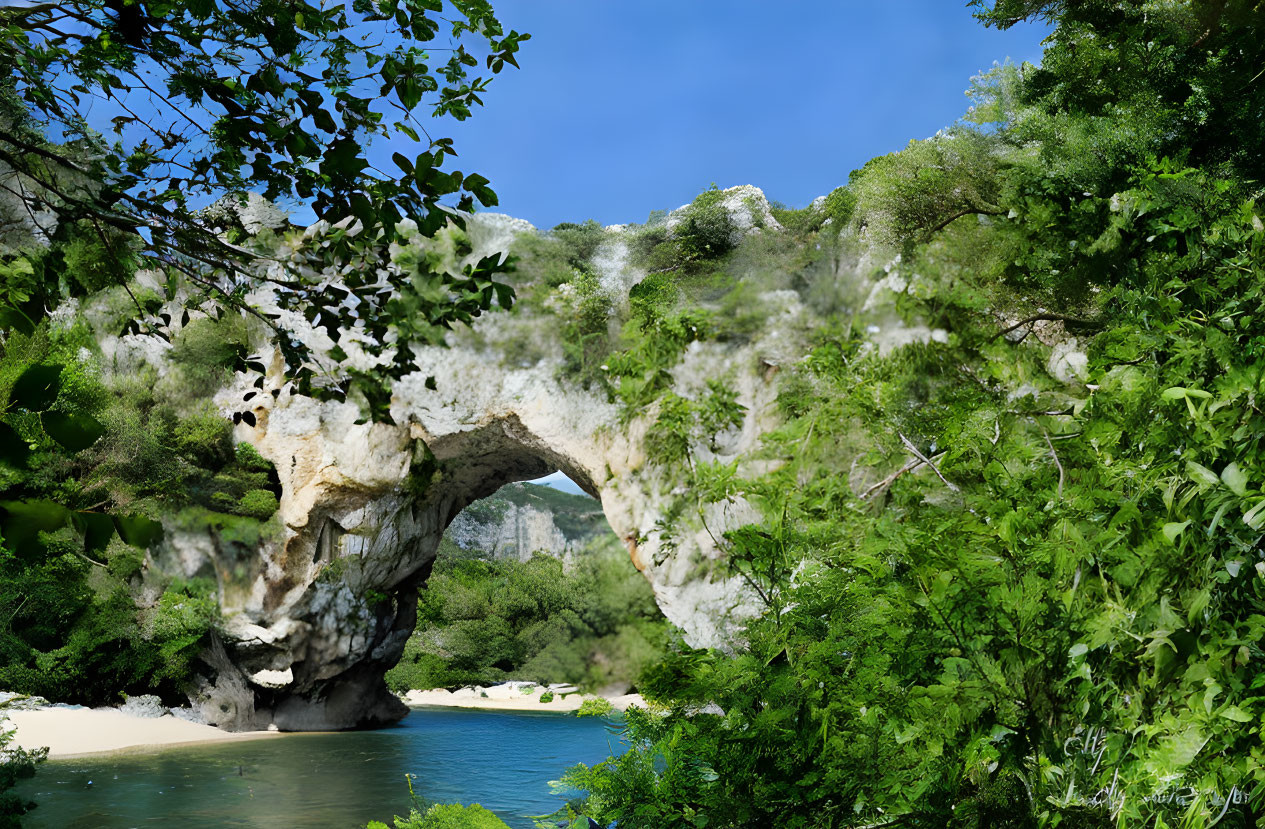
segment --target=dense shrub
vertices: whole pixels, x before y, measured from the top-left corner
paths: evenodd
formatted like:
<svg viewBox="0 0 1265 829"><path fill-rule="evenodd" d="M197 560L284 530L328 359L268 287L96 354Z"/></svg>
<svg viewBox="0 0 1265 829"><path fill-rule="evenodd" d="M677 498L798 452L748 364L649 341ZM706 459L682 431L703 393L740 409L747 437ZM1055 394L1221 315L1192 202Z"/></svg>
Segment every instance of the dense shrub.
<svg viewBox="0 0 1265 829"><path fill-rule="evenodd" d="M559 560L539 554L528 561L463 558L454 546L442 551L419 603L417 630L407 644L402 661L386 675L392 690L492 684L514 678L543 683L574 683L589 688L633 682L642 667L655 659L662 646L666 626L647 583L617 550L615 540L603 538L577 557L573 571L567 572Z"/></svg>
<svg viewBox="0 0 1265 829"><path fill-rule="evenodd" d="M422 812L414 809L408 817L396 817L393 823L394 829L508 829L507 825L492 813L478 804L467 806L459 804L434 804ZM365 829L390 829L387 825L377 821L371 821Z"/></svg>
<svg viewBox="0 0 1265 829"><path fill-rule="evenodd" d="M227 314L218 320L207 317L195 318L183 327L174 339L170 357L177 367L180 385L185 393L194 396L208 395L224 384L234 367L243 361L249 351L249 335L244 321L239 314Z"/></svg>
<svg viewBox="0 0 1265 829"><path fill-rule="evenodd" d="M230 424L187 388L159 380L151 369L102 380L91 332L82 324L58 329L46 321L29 334L9 332L0 355L0 391L8 401L0 420L0 614L0 687L93 705L116 702L120 693L156 692L174 699L189 677L194 660L219 617L213 585L175 583L163 587L161 575L147 570L145 550L163 536L158 517L170 518L195 505L243 516L222 515L216 524L223 544L258 541L260 521L276 512L279 483L271 465L250 448L233 449ZM192 335L183 347L197 363L203 343ZM253 535L237 525L252 523ZM211 360L224 369L224 359Z"/></svg>

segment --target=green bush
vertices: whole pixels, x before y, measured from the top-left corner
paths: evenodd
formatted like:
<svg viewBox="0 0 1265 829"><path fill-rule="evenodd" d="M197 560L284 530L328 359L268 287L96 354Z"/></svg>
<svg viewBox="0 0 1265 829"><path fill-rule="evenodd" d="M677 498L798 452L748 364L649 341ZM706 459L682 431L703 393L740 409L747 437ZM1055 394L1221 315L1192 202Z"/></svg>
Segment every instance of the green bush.
<svg viewBox="0 0 1265 829"><path fill-rule="evenodd" d="M21 817L31 811L37 804L17 796L10 791L20 780L33 778L38 764L47 759L47 749L27 750L10 745L14 732L7 727L8 723L4 716L0 714L0 827L7 829L21 829Z"/></svg>
<svg viewBox="0 0 1265 829"><path fill-rule="evenodd" d="M581 270L590 267L592 259L597 250L605 239L605 232L601 225L594 220L590 219L581 224L569 223L560 223L550 230L550 235L561 242L566 247L568 264L574 269Z"/></svg>
<svg viewBox="0 0 1265 829"><path fill-rule="evenodd" d="M552 702L555 697L554 692L546 690L542 692L539 698L539 703L547 703Z"/></svg>
<svg viewBox="0 0 1265 829"><path fill-rule="evenodd" d="M607 699L599 697L585 699L575 714L580 717L606 717L610 716L616 712L614 707Z"/></svg>
<svg viewBox="0 0 1265 829"><path fill-rule="evenodd" d="M271 472L274 468L271 462L264 458L252 444L243 442L236 445L235 450L235 456L237 465L246 470L266 473Z"/></svg>
<svg viewBox="0 0 1265 829"><path fill-rule="evenodd" d="M740 238L737 227L722 203L724 199L723 193L713 185L711 189L703 192L676 217L678 220L670 230L666 223L650 223L638 229L628 242L633 263L653 274L660 272L692 272L720 259L733 250Z"/></svg>
<svg viewBox="0 0 1265 829"><path fill-rule="evenodd" d="M714 184L711 189L700 194L685 210L681 222L675 229L675 240L680 256L686 260L715 259L731 251L736 244L737 228L728 212L723 205L724 195Z"/></svg>
<svg viewBox="0 0 1265 829"><path fill-rule="evenodd" d="M567 310L563 312L561 339L564 357L561 376L577 381L584 387L604 384L606 376L601 364L611 350L610 331L610 302L595 275L585 270L568 284L569 293Z"/></svg>
<svg viewBox="0 0 1265 829"><path fill-rule="evenodd" d="M135 256L137 237L123 235L113 228L84 220L59 230L59 243L55 247L55 252L60 255L65 274L78 283L79 289L71 294L96 292L108 287L124 284L134 275L138 262Z"/></svg>
<svg viewBox="0 0 1265 829"><path fill-rule="evenodd" d="M179 420L173 430L173 438L178 451L196 465L208 469L217 469L234 459L231 422L209 407Z"/></svg>
<svg viewBox="0 0 1265 829"><path fill-rule="evenodd" d="M113 551L107 550L108 560L107 569L109 573L124 582L128 582L135 576L142 572L144 564L144 551L120 543Z"/></svg>
<svg viewBox="0 0 1265 829"><path fill-rule="evenodd" d="M226 383L234 369L249 353L249 337L245 322L240 315L229 313L219 320L203 317L192 320L179 331L173 340L170 358L177 367L177 383L180 393L191 397L208 396Z"/></svg>
<svg viewBox="0 0 1265 829"><path fill-rule="evenodd" d="M423 813L415 809L406 817L395 817L394 822L394 829L510 829L507 825L492 813L478 804L467 806L459 804L434 804ZM384 824L378 821L371 821L365 829L391 829Z"/></svg>
<svg viewBox="0 0 1265 829"><path fill-rule="evenodd" d="M271 491L260 489L253 489L246 492L238 501L233 511L241 515L261 519L265 519L269 517L279 509L279 502L277 496Z"/></svg>

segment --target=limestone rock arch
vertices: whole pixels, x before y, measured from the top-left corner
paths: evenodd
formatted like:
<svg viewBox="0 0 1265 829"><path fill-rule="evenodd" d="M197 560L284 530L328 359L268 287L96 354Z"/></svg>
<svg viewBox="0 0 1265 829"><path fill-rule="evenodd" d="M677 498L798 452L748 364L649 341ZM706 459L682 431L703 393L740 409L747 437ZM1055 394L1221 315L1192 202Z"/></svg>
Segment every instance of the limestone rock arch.
<svg viewBox="0 0 1265 829"><path fill-rule="evenodd" d="M466 505L506 484L562 471L600 502L611 529L627 544L632 562L648 578L662 612L697 646L722 646L742 619L757 611L756 597L740 579L726 576L714 534L759 519L753 507L739 499L708 505L705 527L684 526L669 542L662 521L681 494L672 472L647 460L646 443L657 412L622 412L603 395L559 379L558 359L519 359L513 342L547 340L558 352L557 320L544 315L489 314L444 347L414 347L416 370L393 384L389 423L364 422L358 405L290 394L279 350L266 346L264 377L239 375L214 398L224 414L250 408L255 423L239 423L235 434L275 465L281 487L280 508L261 542L246 546L214 528L169 526L163 543L150 554L162 572L216 579L224 623L203 660L207 665L190 697L207 721L232 730L276 726L284 731L370 727L395 721L407 710L385 687L382 674L399 660L414 625L418 593L429 574L444 529ZM802 356L810 317L793 290L761 294L770 319L764 332L746 343L695 342L673 370L673 391L685 397L706 393L708 379L725 378L746 411L742 424L698 450L699 459L738 463L741 474L757 473L762 462L754 459L760 436L776 425L777 368ZM602 282L616 308L642 275L629 268L618 229L609 233ZM507 249L517 234L536 232L520 220L484 216L474 225L472 258ZM300 317L281 314L286 327L319 351L334 344ZM163 360L135 342L147 362ZM363 357L344 339L353 362ZM268 309L268 297L256 296L256 306Z"/></svg>

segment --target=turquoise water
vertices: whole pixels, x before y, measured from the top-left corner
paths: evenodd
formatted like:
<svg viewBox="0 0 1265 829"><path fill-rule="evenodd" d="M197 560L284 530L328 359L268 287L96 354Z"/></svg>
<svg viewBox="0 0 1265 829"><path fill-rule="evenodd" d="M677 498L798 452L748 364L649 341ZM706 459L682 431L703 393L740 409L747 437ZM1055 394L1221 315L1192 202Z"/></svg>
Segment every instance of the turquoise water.
<svg viewBox="0 0 1265 829"><path fill-rule="evenodd" d="M386 821L410 808L405 774L415 774L414 791L433 802L479 802L517 829L535 826L528 816L553 812L563 801L547 785L575 762L593 763L623 749L611 725L598 718L517 712L416 709L397 726L379 731L283 735L275 738L163 750L159 752L94 759L50 761L18 791L40 803L23 824L31 829L124 829L135 827L290 829L355 829L372 819Z"/></svg>

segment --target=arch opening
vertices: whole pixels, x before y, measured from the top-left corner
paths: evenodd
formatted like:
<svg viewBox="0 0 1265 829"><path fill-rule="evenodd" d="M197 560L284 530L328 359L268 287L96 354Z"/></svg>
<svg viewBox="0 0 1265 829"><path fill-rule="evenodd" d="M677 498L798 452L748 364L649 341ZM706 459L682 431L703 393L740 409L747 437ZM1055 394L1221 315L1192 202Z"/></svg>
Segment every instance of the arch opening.
<svg viewBox="0 0 1265 829"><path fill-rule="evenodd" d="M232 730L273 726L283 730L328 730L381 726L401 718L408 710L388 688L382 677L399 662L414 633L419 593L433 573L446 530L468 506L493 495L504 486L561 474L590 499L604 535L617 548L627 571L635 572L624 545L603 514L600 489L589 469L548 440L537 436L512 414L478 426L441 435L419 434L420 429L370 425L363 436L376 467L362 472L360 480L331 476L328 467L293 462L277 464L283 470L317 469L305 479L283 474L284 499L310 500L299 521L289 520L287 537L264 554L265 564L251 592L254 601L238 611L191 698L209 720ZM430 476L421 486L408 471L419 446L425 444ZM374 487L362 482L389 461L407 470ZM393 444L382 441L382 429L397 429ZM340 446L359 436L343 434ZM643 578L641 582L653 606L653 596Z"/></svg>

